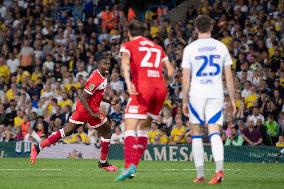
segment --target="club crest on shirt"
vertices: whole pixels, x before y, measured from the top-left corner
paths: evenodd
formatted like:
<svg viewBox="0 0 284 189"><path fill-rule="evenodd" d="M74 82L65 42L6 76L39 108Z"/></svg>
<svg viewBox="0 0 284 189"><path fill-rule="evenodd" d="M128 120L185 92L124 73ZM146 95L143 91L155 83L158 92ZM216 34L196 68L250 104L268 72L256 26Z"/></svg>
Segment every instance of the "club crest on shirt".
<svg viewBox="0 0 284 189"><path fill-rule="evenodd" d="M93 85L92 83L89 87L89 91L93 91L95 87L94 83Z"/></svg>

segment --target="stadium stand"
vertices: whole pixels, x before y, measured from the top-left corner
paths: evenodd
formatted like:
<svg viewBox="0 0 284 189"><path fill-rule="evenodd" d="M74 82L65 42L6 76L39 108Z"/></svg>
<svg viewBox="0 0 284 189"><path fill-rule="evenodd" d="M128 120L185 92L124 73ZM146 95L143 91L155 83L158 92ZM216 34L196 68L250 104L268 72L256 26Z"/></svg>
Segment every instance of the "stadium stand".
<svg viewBox="0 0 284 189"><path fill-rule="evenodd" d="M54 131L64 126L74 109L74 103L81 91L85 81L96 66L96 62L99 56L103 54L110 56L112 67L112 72L107 93L120 95L121 100L120 104L112 107L103 103L101 109L110 117L116 143L122 142L120 131L124 131L123 120L123 111L128 99L125 82L121 76L119 52L120 44L127 40L126 28L127 21L136 17L140 18L130 6L123 11L120 7L123 1L114 1L66 0L62 1L48 0L20 0L16 1L0 0L0 140L5 141L18 140L37 141L46 137ZM175 76L168 81L168 96L160 116L153 124L152 143L177 143L191 143L190 125L181 110L181 60L184 47L198 37L194 29L194 20L198 14L209 14L214 20L214 27L213 36L223 42L229 49L233 59L236 93L237 114L233 117L228 96L225 97L225 122L223 130L223 139L229 145L231 139L240 137L244 133L248 134L247 127L252 124L258 134L263 139L261 145L275 145L280 140L278 144L283 143L284 126L284 108L283 103L284 87L284 0L230 0L226 1L212 0L201 0L198 8L188 7L185 19L172 24L169 19L167 6L154 6L144 9L143 19L147 30L146 35L161 45L166 51L175 69ZM76 136L65 141L83 142L79 140L85 138L83 143L96 142L97 137L93 129L86 125L83 130L88 134L82 134L82 127ZM243 144L254 145L250 140L245 140ZM79 135L85 136L75 138Z"/></svg>

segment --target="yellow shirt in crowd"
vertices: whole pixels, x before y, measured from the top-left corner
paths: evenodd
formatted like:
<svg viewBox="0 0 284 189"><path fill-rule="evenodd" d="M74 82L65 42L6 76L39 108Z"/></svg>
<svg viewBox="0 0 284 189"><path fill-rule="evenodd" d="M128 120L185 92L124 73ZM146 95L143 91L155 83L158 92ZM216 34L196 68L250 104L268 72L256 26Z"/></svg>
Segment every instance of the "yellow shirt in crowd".
<svg viewBox="0 0 284 189"><path fill-rule="evenodd" d="M77 137L80 137L82 142L88 144L90 143L90 140L87 134L83 132L79 134L79 133L74 134L69 137L66 137L63 141L66 143L74 143L78 142L77 139Z"/></svg>
<svg viewBox="0 0 284 189"><path fill-rule="evenodd" d="M186 132L186 128L183 126L180 128L174 127L171 132L171 136L173 136L173 142L178 142L179 136L183 134L183 136ZM179 141L183 143L186 142L186 139L184 135L183 138Z"/></svg>
<svg viewBox="0 0 284 189"><path fill-rule="evenodd" d="M0 65L0 77L4 77L6 79L9 77L10 71L8 67L9 66L2 64L4 65Z"/></svg>
<svg viewBox="0 0 284 189"><path fill-rule="evenodd" d="M9 101L15 98L14 95L13 91L10 87L10 89L8 89L6 93L6 97L8 100Z"/></svg>
<svg viewBox="0 0 284 189"><path fill-rule="evenodd" d="M257 101L258 100L258 96L256 94L252 94L250 95L245 98L245 102L246 106L248 109L254 106L254 105Z"/></svg>
<svg viewBox="0 0 284 189"><path fill-rule="evenodd" d="M230 46L232 41L232 37L228 36L221 39L221 40L228 48Z"/></svg>
<svg viewBox="0 0 284 189"><path fill-rule="evenodd" d="M160 134L159 130L150 130L148 133L149 138L149 142L152 143L156 142L155 141L155 139L157 136L158 138Z"/></svg>
<svg viewBox="0 0 284 189"><path fill-rule="evenodd" d="M284 147L284 143L280 142L277 142L276 145L276 147L282 147L283 148Z"/></svg>
<svg viewBox="0 0 284 189"><path fill-rule="evenodd" d="M159 32L159 26L152 26L150 30L150 35L151 33L152 38L156 37Z"/></svg>
<svg viewBox="0 0 284 189"><path fill-rule="evenodd" d="M20 126L23 120L21 117L17 116L14 118L14 125L16 126Z"/></svg>
<svg viewBox="0 0 284 189"><path fill-rule="evenodd" d="M67 91L68 91L72 88L70 87L76 87L74 88L78 89L82 86L81 85L78 81L77 83L68 83L64 85L64 89Z"/></svg>
<svg viewBox="0 0 284 189"><path fill-rule="evenodd" d="M59 107L60 105L62 109L63 108L67 105L71 106L72 108L73 102L69 99L65 99L67 100L63 100L58 103Z"/></svg>
<svg viewBox="0 0 284 189"><path fill-rule="evenodd" d="M40 73L33 72L31 78L32 81L37 81L40 76L41 78L42 74Z"/></svg>
<svg viewBox="0 0 284 189"><path fill-rule="evenodd" d="M18 74L17 77L17 83L21 83L22 82L24 77L30 77L30 73L28 71L24 71L22 74Z"/></svg>
<svg viewBox="0 0 284 189"><path fill-rule="evenodd" d="M169 142L169 138L166 134L162 133L161 132L160 139L160 144L168 144Z"/></svg>

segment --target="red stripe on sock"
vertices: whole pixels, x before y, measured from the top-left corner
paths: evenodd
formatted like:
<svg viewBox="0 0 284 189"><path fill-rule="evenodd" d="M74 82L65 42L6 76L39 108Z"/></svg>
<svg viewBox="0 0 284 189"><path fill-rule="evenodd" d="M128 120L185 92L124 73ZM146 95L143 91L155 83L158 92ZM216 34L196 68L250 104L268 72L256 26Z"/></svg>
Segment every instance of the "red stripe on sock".
<svg viewBox="0 0 284 189"><path fill-rule="evenodd" d="M135 161L134 163L137 167L139 163L144 153L144 152L147 148L148 141L148 137L137 137L137 148L136 152Z"/></svg>

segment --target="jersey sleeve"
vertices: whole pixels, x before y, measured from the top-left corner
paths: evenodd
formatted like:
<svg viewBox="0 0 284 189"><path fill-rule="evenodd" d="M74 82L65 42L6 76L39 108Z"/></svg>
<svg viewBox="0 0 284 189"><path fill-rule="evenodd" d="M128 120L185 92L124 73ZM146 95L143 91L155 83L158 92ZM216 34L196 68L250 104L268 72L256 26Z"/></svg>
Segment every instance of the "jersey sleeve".
<svg viewBox="0 0 284 189"><path fill-rule="evenodd" d="M227 47L224 47L225 54L224 57L224 66L228 65L232 65L233 63L232 59L228 50Z"/></svg>
<svg viewBox="0 0 284 189"><path fill-rule="evenodd" d="M164 62L170 59L168 57L162 48L161 53L161 61Z"/></svg>
<svg viewBox="0 0 284 189"><path fill-rule="evenodd" d="M131 57L131 53L130 48L128 43L125 43L121 45L120 52L119 53L121 57L122 55L122 53L126 53L130 56L128 57Z"/></svg>
<svg viewBox="0 0 284 189"><path fill-rule="evenodd" d="M93 72L87 81L84 88L84 91L91 95L92 95L100 84L100 79L97 73L98 72Z"/></svg>
<svg viewBox="0 0 284 189"><path fill-rule="evenodd" d="M191 65L190 56L189 47L188 46L184 49L183 53L182 66L182 68L186 68L191 69Z"/></svg>

